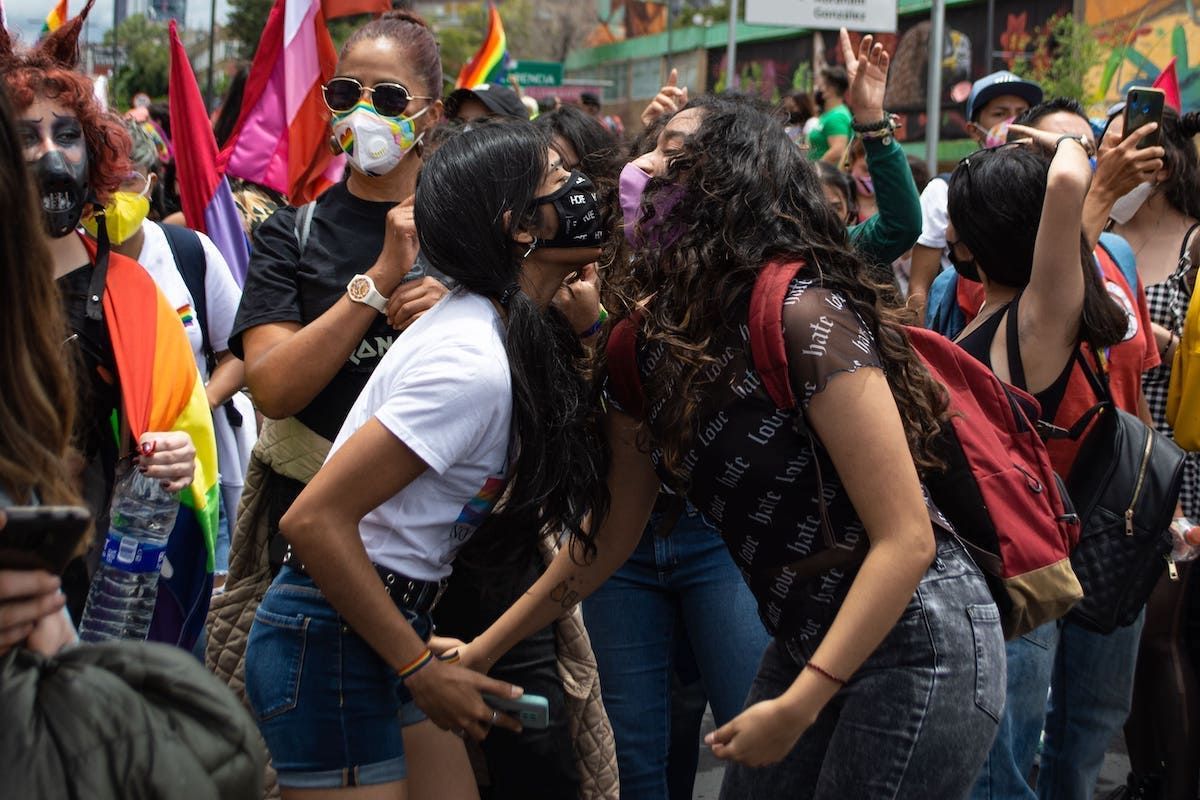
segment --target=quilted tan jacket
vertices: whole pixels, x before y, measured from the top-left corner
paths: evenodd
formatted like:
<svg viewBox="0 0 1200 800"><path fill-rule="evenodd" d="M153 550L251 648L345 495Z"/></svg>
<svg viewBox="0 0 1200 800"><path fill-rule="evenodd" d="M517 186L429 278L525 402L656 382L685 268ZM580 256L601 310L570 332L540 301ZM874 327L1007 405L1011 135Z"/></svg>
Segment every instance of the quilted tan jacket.
<svg viewBox="0 0 1200 800"><path fill-rule="evenodd" d="M266 420L250 460L231 543L229 570L224 592L214 596L208 614L208 638L206 648L206 665L223 681L228 684L248 707L245 691L245 655L247 641L257 608L272 580L268 554L267 496L264 490L271 471L292 479L308 483L324 461L331 443L293 418L280 420ZM279 797L274 772L268 762L265 780L266 798Z"/></svg>
<svg viewBox="0 0 1200 800"><path fill-rule="evenodd" d="M559 676L563 682L569 731L573 739L580 775L580 800L618 800L620 793L613 731L601 698L601 690L596 661L583 620L580 608L577 604L571 612L557 621L555 627ZM556 546L547 539L542 546L543 557L548 563L556 553Z"/></svg>

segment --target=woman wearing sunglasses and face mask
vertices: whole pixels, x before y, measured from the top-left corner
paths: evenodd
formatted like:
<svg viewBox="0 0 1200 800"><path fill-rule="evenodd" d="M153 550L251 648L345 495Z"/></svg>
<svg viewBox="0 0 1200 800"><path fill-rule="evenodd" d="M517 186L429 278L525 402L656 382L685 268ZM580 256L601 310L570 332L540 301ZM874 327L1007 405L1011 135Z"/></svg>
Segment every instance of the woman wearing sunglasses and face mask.
<svg viewBox="0 0 1200 800"><path fill-rule="evenodd" d="M230 352L244 360L246 384L259 410L268 418L251 458L234 535L226 590L213 605L213 628L208 647L208 662L225 678L232 681L244 651L244 640L232 634L281 563L282 541L276 536L279 520L320 464L358 395L400 331L445 294L445 288L431 277L413 278L411 271L416 249L398 228L412 216L411 200L422 161L421 138L441 119L441 66L435 37L419 16L391 11L355 32L343 47L334 77L322 89L330 114L330 146L348 156L348 176L306 207L281 207L257 229L241 302L229 341ZM274 542L268 570L267 540Z"/></svg>

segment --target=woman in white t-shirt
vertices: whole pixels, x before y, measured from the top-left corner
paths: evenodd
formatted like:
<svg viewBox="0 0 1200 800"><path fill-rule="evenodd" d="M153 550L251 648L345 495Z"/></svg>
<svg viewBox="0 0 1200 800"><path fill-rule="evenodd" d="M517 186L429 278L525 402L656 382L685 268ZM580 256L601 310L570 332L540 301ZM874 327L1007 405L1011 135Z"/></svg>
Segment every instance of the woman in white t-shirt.
<svg viewBox="0 0 1200 800"><path fill-rule="evenodd" d="M525 547L545 528L568 530L582 553L591 548L582 520L606 512L605 455L585 380L574 364L582 352L574 329L549 303L568 276L596 259L604 237L595 190L582 173L565 171L545 135L527 123L469 126L442 145L423 168L415 199L389 212L388 220L397 255L411 262L418 246L429 263L460 285L410 327L402 340L388 351L347 417L326 462L283 518L280 528L292 549L257 612L246 653L246 688L286 797L295 789L309 790L305 797L331 796L350 786L376 785L378 797L472 797L477 792L461 739L446 730L482 739L493 725L519 731L518 722L487 707L480 693L517 697L519 689L435 657L429 648L430 614L457 552L487 519L487 536L500 553ZM502 493L505 507L491 515Z"/></svg>

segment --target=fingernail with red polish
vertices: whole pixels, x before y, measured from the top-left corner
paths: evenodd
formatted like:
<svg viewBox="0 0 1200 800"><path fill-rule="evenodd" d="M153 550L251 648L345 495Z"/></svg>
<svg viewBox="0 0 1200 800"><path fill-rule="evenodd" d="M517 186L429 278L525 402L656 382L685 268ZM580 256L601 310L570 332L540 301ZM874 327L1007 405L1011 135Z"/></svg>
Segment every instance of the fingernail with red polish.
<svg viewBox="0 0 1200 800"><path fill-rule="evenodd" d="M140 448L142 454L146 456L152 455L155 452L156 446L154 439L146 442L141 443Z"/></svg>

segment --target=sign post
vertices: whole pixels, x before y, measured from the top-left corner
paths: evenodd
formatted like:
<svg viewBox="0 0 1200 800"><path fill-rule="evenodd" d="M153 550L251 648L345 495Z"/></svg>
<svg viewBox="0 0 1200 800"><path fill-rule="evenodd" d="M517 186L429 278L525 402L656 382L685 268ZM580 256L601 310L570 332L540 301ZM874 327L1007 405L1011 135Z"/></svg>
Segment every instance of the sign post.
<svg viewBox="0 0 1200 800"><path fill-rule="evenodd" d="M746 0L745 22L755 24L780 25L821 30L835 30L842 27L852 30L880 33L896 32L897 26L897 0Z"/></svg>

